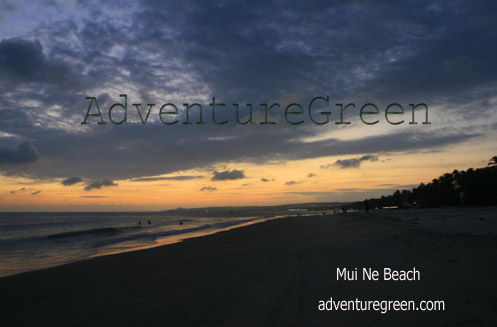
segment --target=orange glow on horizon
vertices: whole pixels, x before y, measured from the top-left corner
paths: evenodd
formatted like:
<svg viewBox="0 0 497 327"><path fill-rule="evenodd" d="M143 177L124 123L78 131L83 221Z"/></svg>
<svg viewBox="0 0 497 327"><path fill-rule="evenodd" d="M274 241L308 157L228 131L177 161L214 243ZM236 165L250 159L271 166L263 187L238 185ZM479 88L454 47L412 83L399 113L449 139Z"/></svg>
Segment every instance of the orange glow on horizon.
<svg viewBox="0 0 497 327"><path fill-rule="evenodd" d="M486 156L479 153L488 150L469 145L452 148L450 153L445 152L385 155L380 154L378 161L364 161L359 168L340 169L334 166L325 169L320 166L333 164L336 160L354 158L359 156L337 156L269 164L231 163L221 164L208 169L178 172L167 177L186 175L203 177L185 180L163 179L148 181L116 180L117 186L110 186L86 191L84 182L69 186L62 185L60 180L42 182L25 178L1 176L0 189L0 211L154 211L182 207L268 205L304 202L333 202L362 200L365 198L391 194L394 189L411 188L422 182L428 182L444 173L459 169L484 166ZM226 181L211 181L213 170L233 170L243 170L246 178ZM469 157L470 152L476 153Z"/></svg>

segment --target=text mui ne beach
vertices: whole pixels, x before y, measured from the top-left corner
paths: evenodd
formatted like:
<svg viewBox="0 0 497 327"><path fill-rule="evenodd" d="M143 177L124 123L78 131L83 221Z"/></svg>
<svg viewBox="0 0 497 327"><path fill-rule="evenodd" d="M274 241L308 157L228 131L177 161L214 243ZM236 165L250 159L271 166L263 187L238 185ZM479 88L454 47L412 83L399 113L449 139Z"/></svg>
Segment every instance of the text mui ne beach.
<svg viewBox="0 0 497 327"><path fill-rule="evenodd" d="M338 103L334 105L337 117L340 117L334 124L352 124L344 119L344 111L350 112L356 110L363 124L368 125L374 125L379 123L382 115L385 121L392 125L399 125L405 123L404 114L411 118L409 124L419 124L415 119L415 112L421 112L416 116L425 118L422 124L431 124L428 117L428 105L421 103L408 105L407 110L399 103L392 103L385 107L383 115L375 103L366 103L359 108L353 103L344 104ZM312 124L323 125L330 123L330 117L332 113L329 97L316 96L308 104L292 103L285 106L284 111L280 110L288 124L297 125L304 123L306 115ZM120 94L123 102L111 105L108 110L108 120L114 125L129 124L128 115L132 113L128 108L128 99L127 94ZM173 103L165 103L156 111L161 122L166 125L173 125L179 123L178 117L179 113L178 106ZM236 123L240 125L248 125L258 124L253 119L253 106L251 102L242 107L237 103L233 103L232 107L236 117ZM90 120L99 124L107 124L96 97L86 97L90 102L82 125L90 124ZM226 104L217 102L215 96L208 106L212 117L212 124L223 125L230 122L226 117L226 113L229 108ZM196 111L198 119L194 124L205 125L204 114L205 107L198 103L182 103L186 114L185 119L182 123L186 125L192 125L191 116ZM146 124L156 104L150 103L143 107L141 103L132 103L133 113L137 115L142 124ZM264 121L260 121L260 125L274 125L277 123L270 120L269 113L275 113L283 107L278 103L260 103L260 109L264 111ZM318 106L330 110L316 110ZM219 117L225 110L222 121Z"/></svg>

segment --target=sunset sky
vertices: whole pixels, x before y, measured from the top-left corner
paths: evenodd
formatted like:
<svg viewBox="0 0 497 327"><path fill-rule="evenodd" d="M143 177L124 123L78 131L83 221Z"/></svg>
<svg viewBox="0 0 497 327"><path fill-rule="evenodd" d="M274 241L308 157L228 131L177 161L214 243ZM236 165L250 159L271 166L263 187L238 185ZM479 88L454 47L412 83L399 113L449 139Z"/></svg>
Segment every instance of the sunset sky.
<svg viewBox="0 0 497 327"><path fill-rule="evenodd" d="M0 211L149 211L180 207L262 205L307 202L353 201L390 194L398 189L409 189L453 170L485 166L491 157L497 155L497 30L495 26L497 3L493 1L376 2L354 1L75 1L0 1ZM330 107L316 101L315 113L331 111L329 124L315 125L305 113L299 126L285 122L285 107L292 103L301 103L305 112L313 97L330 97ZM109 106L123 102L119 94L127 94L129 124L115 125L109 121ZM378 124L366 126L359 117L360 107L369 102L379 107ZM177 125L164 125L160 120L159 108L168 102L178 106ZM405 122L394 126L385 121L385 108L392 103L400 103L406 112L394 118ZM88 125L82 125L91 102L85 97L96 97L106 125L98 125L99 117L90 117ZM417 113L418 124L411 124L410 103L427 103L430 124L423 124L424 112ZM205 125L198 125L198 110L191 110L191 125L185 125L184 103L201 103ZM248 118L245 103L253 103L253 124L237 125L233 103L240 104L241 117ZM210 104L213 98L227 105L218 111L218 120L229 119L226 125L215 125ZM156 103L146 124L141 123L134 104L139 102L144 113L148 103ZM260 124L265 118L262 103L282 105L268 112L273 125ZM343 112L348 125L340 124L338 103L357 105ZM117 107L114 117L123 117Z"/></svg>

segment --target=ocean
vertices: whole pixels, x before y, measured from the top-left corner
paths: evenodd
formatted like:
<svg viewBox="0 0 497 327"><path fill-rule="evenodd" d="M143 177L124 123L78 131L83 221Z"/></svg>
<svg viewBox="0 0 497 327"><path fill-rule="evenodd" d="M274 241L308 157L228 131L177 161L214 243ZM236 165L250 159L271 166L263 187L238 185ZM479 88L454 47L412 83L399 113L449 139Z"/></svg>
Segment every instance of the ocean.
<svg viewBox="0 0 497 327"><path fill-rule="evenodd" d="M134 213L0 213L0 277L59 265L91 258L97 256L128 251L176 242L185 238L213 233L225 229L266 220L270 217L229 217L173 216L162 213Z"/></svg>

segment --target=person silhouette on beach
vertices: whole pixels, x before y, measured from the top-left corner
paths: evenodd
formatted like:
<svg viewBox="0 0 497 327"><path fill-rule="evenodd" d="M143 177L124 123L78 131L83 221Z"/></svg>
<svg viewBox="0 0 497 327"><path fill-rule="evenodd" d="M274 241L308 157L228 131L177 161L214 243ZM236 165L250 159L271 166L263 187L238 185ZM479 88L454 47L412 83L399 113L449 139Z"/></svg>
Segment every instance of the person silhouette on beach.
<svg viewBox="0 0 497 327"><path fill-rule="evenodd" d="M139 220L138 225L141 225L141 221L140 222Z"/></svg>
<svg viewBox="0 0 497 327"><path fill-rule="evenodd" d="M370 208L368 199L365 199L364 204L364 208L367 214L368 212L369 214L369 210Z"/></svg>
<svg viewBox="0 0 497 327"><path fill-rule="evenodd" d="M459 193L459 197L460 203L459 201L460 207L464 207L465 205L465 199L466 195L465 194L461 189Z"/></svg>
<svg viewBox="0 0 497 327"><path fill-rule="evenodd" d="M148 219L148 225L152 224L151 223L150 219L149 221Z"/></svg>

